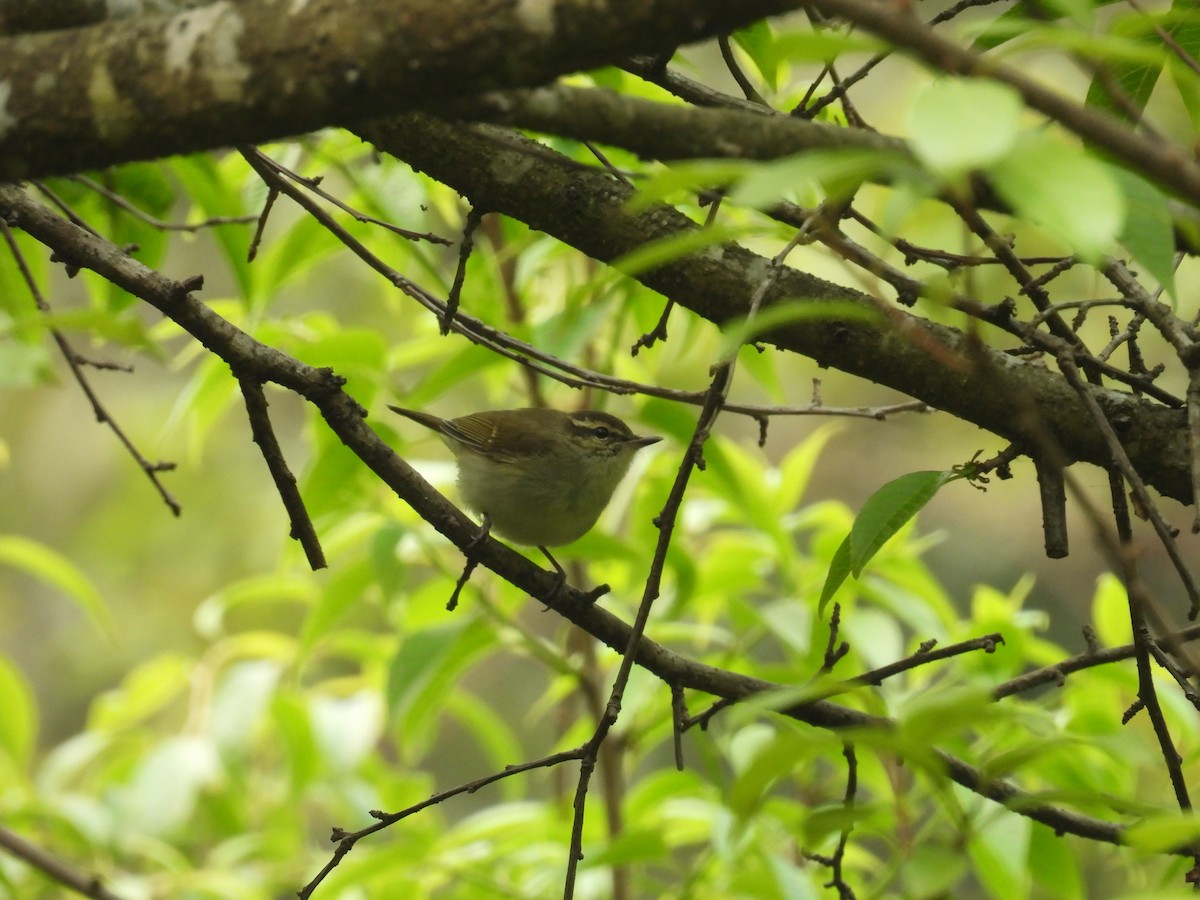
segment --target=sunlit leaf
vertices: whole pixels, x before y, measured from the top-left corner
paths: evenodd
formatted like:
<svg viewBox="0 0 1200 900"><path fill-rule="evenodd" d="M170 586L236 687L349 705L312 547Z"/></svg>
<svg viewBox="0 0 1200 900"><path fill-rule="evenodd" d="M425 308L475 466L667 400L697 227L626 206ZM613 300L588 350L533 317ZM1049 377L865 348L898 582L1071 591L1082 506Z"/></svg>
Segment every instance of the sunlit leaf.
<svg viewBox="0 0 1200 900"><path fill-rule="evenodd" d="M1119 240L1174 301L1176 297L1174 257L1174 240L1172 220L1166 197L1152 184L1122 168L1114 166L1109 169L1122 191L1126 204L1127 214Z"/></svg>
<svg viewBox="0 0 1200 900"><path fill-rule="evenodd" d="M1123 833L1124 840L1131 846L1148 853L1160 853L1172 851L1194 844L1200 837L1200 819L1189 811L1177 813L1160 813L1128 827Z"/></svg>
<svg viewBox="0 0 1200 900"><path fill-rule="evenodd" d="M769 88L773 91L777 86L781 59L775 44L772 26L765 20L760 20L747 27L734 32L733 40L751 59Z"/></svg>
<svg viewBox="0 0 1200 900"><path fill-rule="evenodd" d="M945 178L954 179L971 170L988 166L1002 159L1013 147L1017 139L1022 103L1015 90L998 82L979 79L955 79L943 78L932 83L919 93L911 108L908 127L909 141L919 159L930 169Z"/></svg>
<svg viewBox="0 0 1200 900"><path fill-rule="evenodd" d="M1025 135L1005 158L991 167L990 174L997 191L1020 215L1046 227L1065 241L1084 258L1093 260L1110 250L1120 236L1125 220L1125 204L1123 194L1108 167L1079 150L1044 132Z"/></svg>
<svg viewBox="0 0 1200 900"><path fill-rule="evenodd" d="M903 475L881 487L865 502L856 519L850 534L850 571L857 577L879 548L918 512L945 485L958 476L952 471L921 471Z"/></svg>
<svg viewBox="0 0 1200 900"><path fill-rule="evenodd" d="M21 672L4 657L0 657L0 747L18 769L23 769L30 763L37 738L38 714L32 690Z"/></svg>
<svg viewBox="0 0 1200 900"><path fill-rule="evenodd" d="M98 630L109 640L115 640L111 615L105 602L97 589L85 573L67 558L43 544L21 536L9 534L0 536L0 563L25 572L62 592L81 610Z"/></svg>

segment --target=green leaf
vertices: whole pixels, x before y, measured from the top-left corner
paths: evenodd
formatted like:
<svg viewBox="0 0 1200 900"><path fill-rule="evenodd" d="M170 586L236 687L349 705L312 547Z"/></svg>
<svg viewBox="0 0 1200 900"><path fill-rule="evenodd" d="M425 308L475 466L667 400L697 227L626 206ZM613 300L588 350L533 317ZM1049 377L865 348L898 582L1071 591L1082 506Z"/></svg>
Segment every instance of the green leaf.
<svg viewBox="0 0 1200 900"><path fill-rule="evenodd" d="M1200 819L1193 813L1164 813L1149 817L1125 830L1123 836L1129 845L1151 854L1167 853L1194 843L1200 839Z"/></svg>
<svg viewBox="0 0 1200 900"><path fill-rule="evenodd" d="M129 671L117 687L102 694L94 701L89 718L89 729L120 731L144 722L162 711L186 693L196 665L190 660L177 654L164 654L145 661Z"/></svg>
<svg viewBox="0 0 1200 900"><path fill-rule="evenodd" d="M1164 63L1162 59L1148 62L1112 62L1106 69L1106 78L1113 78L1133 107L1141 114L1163 70ZM1128 122L1132 120L1127 104L1116 102L1105 87L1103 80L1097 77L1092 80L1086 96L1086 106L1100 110Z"/></svg>
<svg viewBox="0 0 1200 900"><path fill-rule="evenodd" d="M785 196L800 193L802 203L808 204L816 191L821 197L838 199L848 197L864 182L874 180L893 180L920 179L921 173L911 160L901 154L886 150L851 148L816 150L748 166L744 177L730 188L729 200L733 203L754 208L766 208Z"/></svg>
<svg viewBox="0 0 1200 900"><path fill-rule="evenodd" d="M822 615L829 602L851 572L851 542L850 535L847 535L836 551L827 574L818 605L818 616Z"/></svg>
<svg viewBox="0 0 1200 900"><path fill-rule="evenodd" d="M991 180L1000 194L1021 217L1044 226L1064 240L1084 259L1093 260L1110 251L1122 232L1125 216L1124 196L1108 167L1080 150L1044 132L1024 136L1009 154L990 169Z"/></svg>
<svg viewBox="0 0 1200 900"><path fill-rule="evenodd" d="M0 747L19 769L25 769L31 761L36 742L37 728L37 708L30 687L21 672L4 657L0 657Z"/></svg>
<svg viewBox="0 0 1200 900"><path fill-rule="evenodd" d="M635 827L623 831L608 846L587 854L585 867L592 868L600 866L616 866L655 862L665 856L668 849L665 838L661 831Z"/></svg>
<svg viewBox="0 0 1200 900"><path fill-rule="evenodd" d="M315 604L306 617L299 639L300 653L305 656L324 637L331 634L339 620L352 608L362 600L364 594L374 583L374 568L367 562L361 562L343 566L325 584Z"/></svg>
<svg viewBox="0 0 1200 900"><path fill-rule="evenodd" d="M744 160L696 160L698 161L677 162L640 181L637 186L637 192L628 202L628 208L633 213L640 213L661 202L666 202L678 193L693 194L708 189L726 186L744 177L757 163Z"/></svg>
<svg viewBox="0 0 1200 900"><path fill-rule="evenodd" d="M850 535L850 570L855 577L860 576L864 567L886 541L910 520L945 484L961 476L950 470L940 471L920 471L903 475L879 488L864 504L853 524Z"/></svg>
<svg viewBox="0 0 1200 900"><path fill-rule="evenodd" d="M878 489L864 504L853 524L850 532L836 551L825 579L818 605L818 615L822 614L831 599L849 575L860 576L864 567L884 543L906 523L946 484L963 476L953 470L913 472L900 477Z"/></svg>
<svg viewBox="0 0 1200 900"><path fill-rule="evenodd" d="M232 156L220 163L214 155L205 153L171 158L167 163L195 207L189 217L199 220L212 217L233 217L245 215L250 207L235 185L250 172L248 165L239 157ZM213 228L210 232L224 252L225 259L236 278L240 294L245 297L253 296L253 277L247 256L251 232L247 226ZM254 189L259 196L254 205L256 213L261 207L261 200L267 189L258 182Z"/></svg>
<svg viewBox="0 0 1200 900"><path fill-rule="evenodd" d="M716 245L747 236L751 233L747 228L721 225L715 225L710 227L688 230L646 243L613 261L612 266L624 275L632 277Z"/></svg>
<svg viewBox="0 0 1200 900"><path fill-rule="evenodd" d="M275 694L271 711L283 757L289 766L292 791L297 791L315 778L319 771L319 755L308 711L302 699L294 694L280 691Z"/></svg>
<svg viewBox="0 0 1200 900"><path fill-rule="evenodd" d="M27 343L20 341L0 341L0 387L13 388L28 388L54 380L54 373L48 346L45 342ZM0 313L0 323L4 322L5 317Z"/></svg>
<svg viewBox="0 0 1200 900"><path fill-rule="evenodd" d="M1122 583L1109 572L1098 576L1095 594L1092 601L1092 625L1101 644L1106 647L1113 647L1127 644L1132 641L1132 633L1127 593Z"/></svg>
<svg viewBox="0 0 1200 900"><path fill-rule="evenodd" d="M841 32L823 27L820 31L800 30L775 35L774 44L776 56L792 65L804 63L827 62L844 53L877 53L889 49L884 42L860 32Z"/></svg>
<svg viewBox="0 0 1200 900"><path fill-rule="evenodd" d="M1166 197L1150 182L1118 166L1110 166L1109 170L1122 191L1126 203L1127 213L1119 240L1174 301L1176 297L1174 258L1174 240L1172 220Z"/></svg>
<svg viewBox="0 0 1200 900"><path fill-rule="evenodd" d="M1087 896L1080 871L1079 861L1070 848L1070 844L1046 826L1035 822L1031 827L1028 865L1031 876L1036 884L1058 900L1082 900Z"/></svg>
<svg viewBox="0 0 1200 900"><path fill-rule="evenodd" d="M1123 59L1114 55L1104 58L1104 78L1095 77L1089 86L1086 101L1087 106L1103 110L1109 114L1127 121L1131 118L1126 104L1115 102L1105 84L1114 83L1138 113L1143 112L1157 83L1161 79L1165 62L1179 62L1173 57L1160 57L1143 60ZM1134 36L1149 48L1160 50L1164 42L1158 32L1149 30L1151 25L1168 35L1185 54L1194 60L1200 52L1200 26L1195 17L1195 0L1175 0L1169 13L1150 16L1143 14L1132 20L1114 22L1114 29L1124 25L1127 33L1136 29Z"/></svg>
<svg viewBox="0 0 1200 900"><path fill-rule="evenodd" d="M950 897L959 895L953 888L967 873L967 860L960 847L952 849L932 841L921 841L914 846L901 867L901 877L906 891L905 896L926 898L944 896Z"/></svg>
<svg viewBox="0 0 1200 900"><path fill-rule="evenodd" d="M474 663L477 656L496 642L496 634L479 621L465 625L451 625L426 629L407 637L391 661L387 676L386 699L389 716L400 723L399 728L412 745L428 741L431 724L439 717L446 702L446 696L463 671Z"/></svg>
<svg viewBox="0 0 1200 900"><path fill-rule="evenodd" d="M23 571L58 589L69 597L91 621L96 628L110 641L115 640L115 634L109 610L99 592L86 575L64 556L42 544L19 535L0 535L0 563Z"/></svg>
<svg viewBox="0 0 1200 900"><path fill-rule="evenodd" d="M796 510L808 488L814 468L827 443L841 431L840 424L830 423L820 426L791 449L779 464L778 508L788 511ZM774 424L777 429L783 423L777 418Z"/></svg>
<svg viewBox="0 0 1200 900"><path fill-rule="evenodd" d="M755 65L763 79L773 91L777 89L780 63L780 59L775 46L771 26L764 20L760 20L745 28L733 33L734 43L743 50Z"/></svg>
<svg viewBox="0 0 1200 900"><path fill-rule="evenodd" d="M915 154L930 170L947 179L956 179L971 170L985 167L997 162L1010 152L1017 141L1022 104L1020 97L1014 89L997 82L978 79L954 79L944 78L933 82L918 95L910 111L908 134Z"/></svg>
<svg viewBox="0 0 1200 900"><path fill-rule="evenodd" d="M196 609L193 617L194 627L202 636L212 639L225 632L225 619L232 609L263 604L299 603L310 607L318 598L316 587L309 577L281 572L249 577L230 584L206 598Z"/></svg>
<svg viewBox="0 0 1200 900"><path fill-rule="evenodd" d="M980 831L976 839L969 843L969 853L973 863L976 875L992 897L1001 898L1028 896L1030 879L1027 864L1031 820L1016 816L1006 816L987 823ZM980 704L985 704L987 700L980 698Z"/></svg>

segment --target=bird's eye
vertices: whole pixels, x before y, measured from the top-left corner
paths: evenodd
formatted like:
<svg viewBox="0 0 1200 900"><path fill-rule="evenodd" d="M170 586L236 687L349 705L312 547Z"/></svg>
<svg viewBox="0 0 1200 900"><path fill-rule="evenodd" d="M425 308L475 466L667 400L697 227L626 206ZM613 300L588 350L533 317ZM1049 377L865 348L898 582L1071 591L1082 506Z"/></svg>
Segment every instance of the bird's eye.
<svg viewBox="0 0 1200 900"><path fill-rule="evenodd" d="M592 432L595 437L601 440L607 440L612 434L611 430L607 427L603 426L595 427Z"/></svg>

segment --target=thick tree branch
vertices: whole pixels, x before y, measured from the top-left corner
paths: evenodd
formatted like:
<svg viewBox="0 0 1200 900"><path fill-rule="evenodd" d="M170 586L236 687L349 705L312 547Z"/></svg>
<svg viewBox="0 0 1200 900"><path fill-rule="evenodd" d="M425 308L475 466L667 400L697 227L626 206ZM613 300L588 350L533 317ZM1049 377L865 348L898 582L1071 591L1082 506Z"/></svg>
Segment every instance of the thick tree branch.
<svg viewBox="0 0 1200 900"><path fill-rule="evenodd" d="M79 28L0 38L0 180L31 178L242 143L256 143L495 88L534 85L636 53L655 51L718 34L801 5L799 0L746 0L735 5L714 0L562 0L556 3L502 0L449 3L437 0L312 0L306 4L285 0L226 0L172 16L146 15Z"/></svg>
<svg viewBox="0 0 1200 900"><path fill-rule="evenodd" d="M885 323L848 318L796 322L769 331L758 339L809 357L820 363L894 388L1010 440L1028 442L1030 429L1047 426L1071 458L1105 466L1111 457L1084 404L1060 375L969 340L961 332L891 309ZM488 126L455 126L418 112L361 126L360 135L469 197L478 206L511 215L607 263L647 244L698 227L684 216L664 206L634 214L626 206L632 191L601 172L585 171L549 150L508 131ZM770 262L736 245L725 244L636 275L644 284L720 326L746 315L751 295ZM1143 479L1164 494L1185 503L1191 500L1189 459L1184 414L1130 394L1091 388ZM775 281L764 306L787 300L836 301L876 308L872 298L789 268ZM1031 422L1028 412L1032 403L1042 421Z"/></svg>
<svg viewBox="0 0 1200 900"><path fill-rule="evenodd" d="M863 129L843 127L773 113L770 109L717 108L658 102L601 89L558 84L548 87L485 93L453 102L437 111L443 118L458 114L467 120L512 125L581 140L592 140L625 148L647 159L678 160L713 157L767 160L816 149L865 149L888 152L911 160L911 153L905 141Z"/></svg>

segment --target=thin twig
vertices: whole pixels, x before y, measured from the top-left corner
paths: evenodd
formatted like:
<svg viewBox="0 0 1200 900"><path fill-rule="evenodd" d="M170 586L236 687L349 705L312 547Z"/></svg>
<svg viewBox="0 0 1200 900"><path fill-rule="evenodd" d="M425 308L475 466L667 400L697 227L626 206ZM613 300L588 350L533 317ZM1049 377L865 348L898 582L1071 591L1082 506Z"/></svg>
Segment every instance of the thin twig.
<svg viewBox="0 0 1200 900"><path fill-rule="evenodd" d="M82 359L75 351L64 335L57 328L50 328L49 331L76 382L90 403L97 422L107 425L150 481L173 514L178 517L183 509L158 478L160 472L173 470L176 464L167 462L152 463L143 456L108 411L90 384L81 366ZM0 232L3 236L39 311L49 313L50 307L43 297L7 223L0 217Z"/></svg>
<svg viewBox="0 0 1200 900"><path fill-rule="evenodd" d="M262 383L250 377L240 376L238 380L251 428L252 439L258 445L270 472L291 524L290 536L301 544L309 564L314 571L328 566L316 531L297 487L297 481L287 464L271 423Z"/></svg>
<svg viewBox="0 0 1200 900"><path fill-rule="evenodd" d="M123 900L119 896L108 890L96 875L86 875L77 871L49 853L42 848L31 843L16 833L0 825L0 847L16 858L74 892L94 900Z"/></svg>
<svg viewBox="0 0 1200 900"><path fill-rule="evenodd" d="M212 216L194 223L178 222L169 222L151 215L130 202L120 195L88 176L75 174L66 178L81 184L103 197L107 201L154 228L163 231L173 231L194 233L201 230L218 226L250 224L259 217L255 214L236 216Z"/></svg>
<svg viewBox="0 0 1200 900"><path fill-rule="evenodd" d="M521 764L507 766L502 770L435 794L423 801L396 812L386 813L376 810L369 812L377 821L373 824L353 832L347 832L340 828L333 828L331 839L337 843L332 857L318 873L296 894L302 900L307 900L324 880L361 839L384 829L418 812L464 794L471 794L498 781L539 768L550 768L580 758L582 747L572 750L564 751Z"/></svg>

